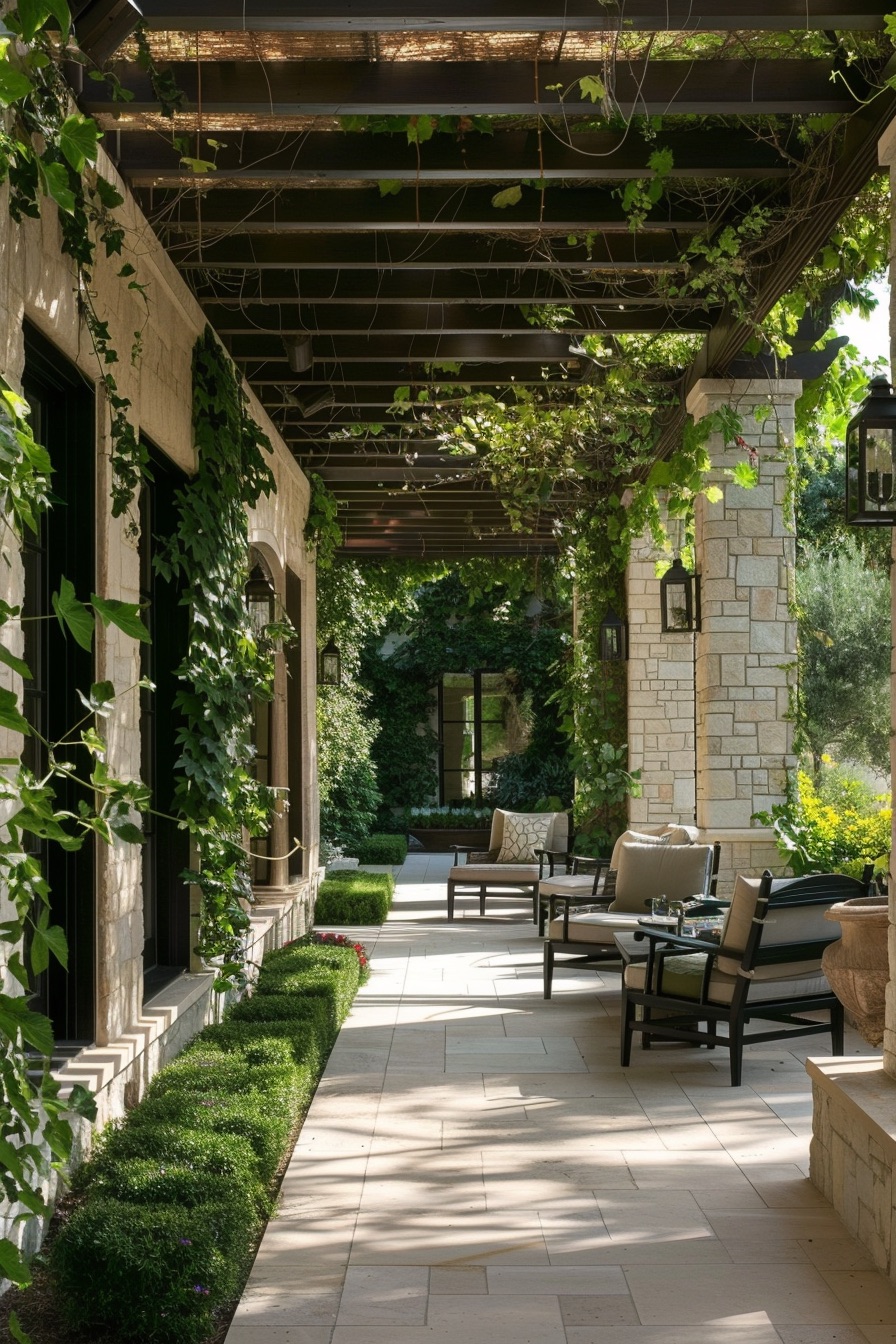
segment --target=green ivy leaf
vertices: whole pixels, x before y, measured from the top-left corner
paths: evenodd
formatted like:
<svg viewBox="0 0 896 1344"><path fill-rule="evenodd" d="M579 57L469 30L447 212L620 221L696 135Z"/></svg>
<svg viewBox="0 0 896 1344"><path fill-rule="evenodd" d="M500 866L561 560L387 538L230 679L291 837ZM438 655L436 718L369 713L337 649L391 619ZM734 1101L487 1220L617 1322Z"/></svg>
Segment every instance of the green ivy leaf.
<svg viewBox="0 0 896 1344"><path fill-rule="evenodd" d="M33 1344L30 1338L23 1330L19 1322L16 1311L11 1311L7 1322L10 1333L17 1344ZM26 1286L25 1284L20 1286Z"/></svg>
<svg viewBox="0 0 896 1344"><path fill-rule="evenodd" d="M80 1083L75 1083L67 1100L67 1109L92 1122L97 1119L97 1106L94 1094Z"/></svg>
<svg viewBox="0 0 896 1344"><path fill-rule="evenodd" d="M39 158L36 163L44 193L54 200L61 210L67 214L73 214L75 207L75 198L74 193L70 185L67 170L62 163L51 163Z"/></svg>
<svg viewBox="0 0 896 1344"><path fill-rule="evenodd" d="M51 954L66 970L68 962L68 949L64 931L60 926L49 926L43 927L39 924L32 927L30 958L32 969L35 976L40 975L49 965Z"/></svg>
<svg viewBox="0 0 896 1344"><path fill-rule="evenodd" d="M102 717L108 717L114 703L116 693L113 683L109 681L93 683L87 696L78 689L77 693L81 702L90 712L98 714Z"/></svg>
<svg viewBox="0 0 896 1344"><path fill-rule="evenodd" d="M72 21L69 7L65 0L45 0L46 5L50 15L56 19L63 36L67 36L71 28Z"/></svg>
<svg viewBox="0 0 896 1344"><path fill-rule="evenodd" d="M31 42L38 31L44 24L52 12L49 4L41 0L20 0L16 7L23 41L27 43Z"/></svg>
<svg viewBox="0 0 896 1344"><path fill-rule="evenodd" d="M131 822L118 822L109 824L111 831L117 836L124 841L131 844L144 844L146 838L142 830L135 824Z"/></svg>
<svg viewBox="0 0 896 1344"><path fill-rule="evenodd" d="M0 644L0 663L9 667L25 679L30 680L32 676L31 672L27 664L22 660L11 653L4 645Z"/></svg>
<svg viewBox="0 0 896 1344"><path fill-rule="evenodd" d="M735 484L745 489L752 489L758 484L759 478L758 468L750 466L747 462L738 462L732 470L731 475Z"/></svg>
<svg viewBox="0 0 896 1344"><path fill-rule="evenodd" d="M401 191L403 183L399 180L383 179L378 181L378 186L381 198L391 195L396 195Z"/></svg>
<svg viewBox="0 0 896 1344"><path fill-rule="evenodd" d="M111 622L126 634L143 642L151 642L149 631L141 619L139 604L120 601L116 599L104 599L93 593L90 601L106 628Z"/></svg>
<svg viewBox="0 0 896 1344"><path fill-rule="evenodd" d="M113 185L100 175L96 180L95 189L102 205L107 209L113 209L123 204L124 198Z"/></svg>
<svg viewBox="0 0 896 1344"><path fill-rule="evenodd" d="M6 57L6 50L9 45L8 39L4 39L0 45L0 105L7 106L25 97L34 87L31 81L23 73L12 66Z"/></svg>
<svg viewBox="0 0 896 1344"><path fill-rule="evenodd" d="M606 88L604 84L597 76L588 75L583 77L578 80L581 95L583 99L589 99L594 103L600 101L606 97Z"/></svg>
<svg viewBox="0 0 896 1344"><path fill-rule="evenodd" d="M60 583L60 591L52 595L52 605L63 632L68 631L79 645L87 651L91 652L95 623L94 616L86 606L76 598L74 587L70 581L63 577Z"/></svg>
<svg viewBox="0 0 896 1344"><path fill-rule="evenodd" d="M93 163L96 159L99 140L102 134L96 122L80 113L68 115L59 131L59 148L75 172L81 174L86 163Z"/></svg>
<svg viewBox="0 0 896 1344"><path fill-rule="evenodd" d="M19 710L17 698L14 692L4 689L0 689L0 726L30 737L31 729Z"/></svg>
<svg viewBox="0 0 896 1344"><path fill-rule="evenodd" d="M180 157L180 164L188 168L195 174L209 174L217 171L217 166L213 161L187 156Z"/></svg>
<svg viewBox="0 0 896 1344"><path fill-rule="evenodd" d="M0 1274L20 1287L27 1287L31 1281L30 1271L18 1248L8 1238L1 1238L0 1243ZM28 1344L26 1336L19 1334L16 1338ZM10 1318L10 1329L12 1332L12 1319Z"/></svg>
<svg viewBox="0 0 896 1344"><path fill-rule="evenodd" d="M522 187L519 185L515 185L496 193L491 199L492 206L499 209L504 209L516 204L521 200L522 194Z"/></svg>

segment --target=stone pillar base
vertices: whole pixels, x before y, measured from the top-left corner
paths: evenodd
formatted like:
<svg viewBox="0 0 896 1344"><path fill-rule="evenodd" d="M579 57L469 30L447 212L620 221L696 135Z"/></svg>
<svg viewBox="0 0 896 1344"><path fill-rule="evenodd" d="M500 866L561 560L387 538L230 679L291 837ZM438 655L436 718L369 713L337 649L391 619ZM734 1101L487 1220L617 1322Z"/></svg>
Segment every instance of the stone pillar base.
<svg viewBox="0 0 896 1344"><path fill-rule="evenodd" d="M721 842L721 851L717 890L720 897L730 897L733 893L735 878L739 872L747 876L759 876L767 868L777 875L782 874L785 865L778 851L773 830L765 827L745 828L705 828L700 831L699 843Z"/></svg>
<svg viewBox="0 0 896 1344"><path fill-rule="evenodd" d="M852 1057L808 1060L806 1067L813 1084L813 1134L810 1150L810 1176L813 1183L836 1210L851 1235L859 1241L875 1264L896 1288L896 1081L884 1072L880 1058Z"/></svg>

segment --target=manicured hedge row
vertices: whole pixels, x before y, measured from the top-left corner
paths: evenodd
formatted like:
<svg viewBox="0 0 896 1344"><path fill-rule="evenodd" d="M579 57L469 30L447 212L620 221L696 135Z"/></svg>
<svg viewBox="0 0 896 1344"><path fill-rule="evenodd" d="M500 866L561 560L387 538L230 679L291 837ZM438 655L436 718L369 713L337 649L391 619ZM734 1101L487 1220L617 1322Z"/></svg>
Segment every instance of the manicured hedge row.
<svg viewBox="0 0 896 1344"><path fill-rule="evenodd" d="M370 925L384 923L391 906L395 885L393 875L347 870L328 876L321 884L315 908L315 922L322 925Z"/></svg>
<svg viewBox="0 0 896 1344"><path fill-rule="evenodd" d="M347 1014L361 978L361 962L353 947L297 943L271 954L265 961L254 996L233 1007L222 1024L206 1028L181 1056L154 1079L143 1102L101 1138L94 1157L78 1171L74 1185L82 1200L59 1231L50 1254L58 1299L73 1326L114 1332L122 1341L152 1341L156 1344L198 1344L215 1331L219 1312L239 1293L248 1269L255 1240L271 1210L273 1180L288 1152L342 1021Z"/></svg>
<svg viewBox="0 0 896 1344"><path fill-rule="evenodd" d="M376 833L345 847L345 852L349 855L358 858L361 864L382 864L399 865L404 863L408 852L407 841L404 835L382 833Z"/></svg>

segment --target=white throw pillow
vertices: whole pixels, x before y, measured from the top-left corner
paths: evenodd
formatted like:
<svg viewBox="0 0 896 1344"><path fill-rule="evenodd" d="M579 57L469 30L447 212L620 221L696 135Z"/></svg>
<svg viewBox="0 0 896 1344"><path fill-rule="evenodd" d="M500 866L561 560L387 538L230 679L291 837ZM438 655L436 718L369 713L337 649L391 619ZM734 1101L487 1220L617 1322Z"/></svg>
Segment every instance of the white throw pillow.
<svg viewBox="0 0 896 1344"><path fill-rule="evenodd" d="M517 814L508 812L504 814L503 843L498 856L497 863L536 863L535 850L545 848L553 819L552 814Z"/></svg>

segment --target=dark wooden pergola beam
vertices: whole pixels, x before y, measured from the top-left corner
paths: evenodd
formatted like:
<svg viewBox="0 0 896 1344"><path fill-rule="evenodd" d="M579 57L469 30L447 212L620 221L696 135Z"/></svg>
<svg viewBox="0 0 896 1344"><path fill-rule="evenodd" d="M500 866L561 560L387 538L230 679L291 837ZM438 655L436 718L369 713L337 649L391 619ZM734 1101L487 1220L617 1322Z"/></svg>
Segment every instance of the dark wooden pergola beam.
<svg viewBox="0 0 896 1344"><path fill-rule="evenodd" d="M500 336L485 333L441 336L434 334L414 336L386 335L372 337L322 336L315 338L314 358L324 360L344 360L356 364L395 361L405 364L416 362L525 362L566 363L569 359L570 333L555 333L532 328ZM267 364L280 366L284 370L282 381L288 383L290 378L282 340L275 335L255 338L237 336L228 341L232 356L239 363L264 360Z"/></svg>
<svg viewBox="0 0 896 1344"><path fill-rule="evenodd" d="M433 333L446 334L491 333L499 337L508 334L523 336L539 329L529 324L517 304L483 307L470 304L388 305L383 307L291 306L255 308L252 304L235 311L209 304L205 312L221 337L262 341L269 335L354 336ZM654 301L628 303L617 297L611 304L586 307L577 313L576 326L569 329L566 354L573 335L584 333L644 333L664 331L697 332L710 330L718 314L707 310L699 300L667 307Z"/></svg>
<svg viewBox="0 0 896 1344"><path fill-rule="evenodd" d="M570 372L555 366L536 363L466 363L456 372L449 371L428 373L422 364L334 364L315 358L313 369L299 375L285 369L274 376L264 362L257 366L249 362L244 365L244 375L262 399L271 400L266 388L287 389L299 396L305 396L322 385L333 387L338 405L343 400L352 405L356 392L363 396L370 389L394 390L395 385L409 385L412 389L467 385L479 387L506 387L512 383L553 388L574 387L591 366L589 361L582 361L570 356L563 362Z"/></svg>
<svg viewBox="0 0 896 1344"><path fill-rule="evenodd" d="M318 185L332 180L374 183L385 179L408 183L543 180L618 181L653 177L648 161L658 143L673 154L672 179L704 180L721 177L766 179L789 176L793 167L771 144L765 143L744 128L708 129L697 132L665 131L651 142L617 132L571 132L572 144L530 131L500 131L491 136L471 132L461 140L441 134L421 146L408 145L406 135L262 132L248 132L231 137L221 149L211 152L202 136L196 147L202 157L214 157L215 172L197 175L208 183ZM182 166L178 149L156 134L124 131L113 146L120 169L132 184L142 186L195 185L198 177Z"/></svg>
<svg viewBox="0 0 896 1344"><path fill-rule="evenodd" d="M580 79L602 74L597 61L551 63L538 69L527 61L305 61L299 81L288 62L245 63L218 61L201 63L171 62L170 74L191 107L201 106L203 119L238 115L248 120L302 117L455 115L460 116L597 116L601 109L581 93ZM852 69L841 79L832 82L830 61L789 59L628 62L620 59L614 63L612 105L622 116L698 115L702 116L821 115L850 112L869 91L859 71ZM159 105L147 75L134 64L124 64L116 73L135 97L126 106L127 124L134 125L139 117L158 117ZM110 85L91 83L79 99L82 109L94 117L122 111Z"/></svg>
<svg viewBox="0 0 896 1344"><path fill-rule="evenodd" d="M852 6L847 0L696 0L626 0L625 6L607 5L590 0L454 0L446 5L437 0L305 0L299 5L293 0L189 0L175 7L170 0L141 0L141 10L150 29L240 31L249 28L258 31L335 32L404 31L615 31L622 27L647 31L685 30L694 32L763 29L776 31L824 29L869 30L882 29L884 16L891 11L889 0L861 0Z"/></svg>
<svg viewBox="0 0 896 1344"><path fill-rule="evenodd" d="M652 276L625 276L612 281L581 279L574 271L563 273L558 265L556 272L525 272L509 275L501 271L401 272L355 271L351 272L275 271L238 279L220 278L197 283L197 298L209 314L264 305L351 305L360 307L408 304L503 303L514 305L615 306L622 302L643 305L656 303L656 285Z"/></svg>
<svg viewBox="0 0 896 1344"><path fill-rule="evenodd" d="M162 229L168 226L185 233L225 231L230 235L266 233L324 232L511 233L529 232L560 236L598 234L604 231L630 233L630 220L617 196L605 188L559 188L544 192L525 186L520 201L503 208L493 206L493 191L484 187L428 188L416 192L409 189L383 198L375 188L351 190L325 189L260 192L238 189L211 190L201 196L167 191L142 192L150 218ZM697 234L706 228L706 213L697 202L683 201L672 207L659 207L643 225L645 232Z"/></svg>
<svg viewBox="0 0 896 1344"><path fill-rule="evenodd" d="M301 267L304 271L425 271L484 269L516 272L573 268L584 277L610 272L632 274L680 271L682 245L676 237L626 232L582 236L573 243L563 234L548 239L532 234L522 240L499 237L443 236L436 226L430 234L391 232L379 238L360 233L353 236L318 234L216 236L198 241L195 236L179 234L175 226L166 224L167 250L182 272L259 272Z"/></svg>

